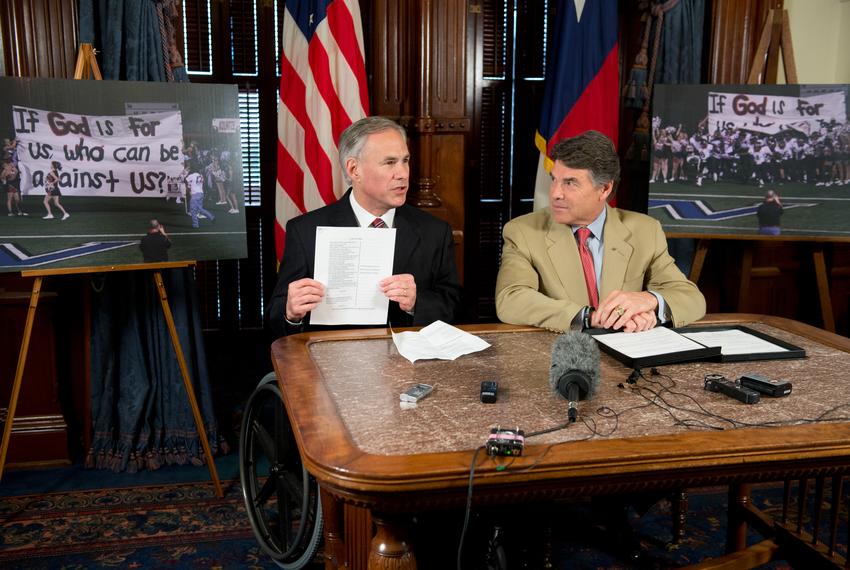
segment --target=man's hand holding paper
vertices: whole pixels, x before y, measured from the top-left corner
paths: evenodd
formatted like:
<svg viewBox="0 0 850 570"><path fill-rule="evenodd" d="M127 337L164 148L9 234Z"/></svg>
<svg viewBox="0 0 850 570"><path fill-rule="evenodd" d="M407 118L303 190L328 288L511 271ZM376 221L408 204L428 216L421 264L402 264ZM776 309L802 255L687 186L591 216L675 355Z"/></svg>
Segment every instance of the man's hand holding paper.
<svg viewBox="0 0 850 570"><path fill-rule="evenodd" d="M286 307L286 319L291 322L299 322L322 301L325 295L325 287L319 282L310 278L305 278L291 282L288 287L288 293Z"/></svg>
<svg viewBox="0 0 850 570"><path fill-rule="evenodd" d="M387 296L389 300L397 302L402 310L409 313L413 312L416 301L416 283L413 275L409 274L400 274L381 280L379 284L381 291Z"/></svg>

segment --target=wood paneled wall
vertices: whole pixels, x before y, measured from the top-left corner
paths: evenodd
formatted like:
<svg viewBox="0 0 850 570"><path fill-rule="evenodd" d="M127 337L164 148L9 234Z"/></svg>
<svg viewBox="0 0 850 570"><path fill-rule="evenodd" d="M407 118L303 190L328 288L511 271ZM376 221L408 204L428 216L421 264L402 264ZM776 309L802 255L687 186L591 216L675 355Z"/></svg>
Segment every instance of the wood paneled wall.
<svg viewBox="0 0 850 570"><path fill-rule="evenodd" d="M748 74L752 65L762 28L770 8L783 8L784 0L715 0L711 2L712 24L711 29L709 67L706 83L723 84L746 84Z"/></svg>
<svg viewBox="0 0 850 570"><path fill-rule="evenodd" d="M75 69L79 27L77 2L64 0L1 0L0 5L0 39L3 49L5 75L17 77L73 78ZM16 273L0 273L0 290L25 291L31 288L31 279L23 279ZM3 132L2 137L9 136Z"/></svg>
<svg viewBox="0 0 850 570"><path fill-rule="evenodd" d="M76 0L1 0L0 5L0 39L3 45L4 67L6 76L54 78L72 78L75 72L79 25ZM41 295L59 295L52 313L53 334L62 340L48 358L49 364L53 369L68 426L67 439L75 450L87 449L90 438L90 424L82 419L90 419L88 379L88 360L89 280L73 276L51 276L45 280ZM0 291L31 291L34 279L21 277L19 273L1 273L0 278ZM43 392L45 396L34 403L43 408L42 413L46 418L54 403L50 399L52 392ZM17 338L9 340L8 348L18 349L23 330L19 329ZM37 314L38 319L43 318L42 309L40 302ZM39 374L37 365L29 372ZM19 429L17 420L13 429ZM19 426L26 429L26 422Z"/></svg>
<svg viewBox="0 0 850 570"><path fill-rule="evenodd" d="M0 4L0 35L2 35L4 47L3 51L6 74L10 76L29 77L72 78L75 69L79 27L78 23L77 2L66 0L3 0Z"/></svg>
<svg viewBox="0 0 850 570"><path fill-rule="evenodd" d="M467 54L471 53L468 32L466 0L418 0L406 2L391 0L373 0L364 11L368 39L367 66L370 72L371 113L395 118L408 129L412 160L411 185L408 202L449 222L454 230L458 265L462 276L464 267L463 244L464 229L466 152L472 114L470 89L471 77Z"/></svg>

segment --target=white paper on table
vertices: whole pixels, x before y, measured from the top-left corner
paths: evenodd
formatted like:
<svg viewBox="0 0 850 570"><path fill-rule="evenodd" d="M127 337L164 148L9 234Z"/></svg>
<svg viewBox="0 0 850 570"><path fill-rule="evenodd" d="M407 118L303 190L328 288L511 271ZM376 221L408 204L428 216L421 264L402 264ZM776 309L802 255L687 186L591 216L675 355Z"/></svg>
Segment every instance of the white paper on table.
<svg viewBox="0 0 850 570"><path fill-rule="evenodd" d="M595 340L632 359L682 352L690 350L704 349L704 346L666 327L655 327L646 331L629 333L623 332L594 335Z"/></svg>
<svg viewBox="0 0 850 570"><path fill-rule="evenodd" d="M335 325L378 325L387 323L389 300L379 288L379 281L392 275L396 229L391 228L332 227L318 226L316 232L314 279L325 285L325 298L311 311L310 324Z"/></svg>
<svg viewBox="0 0 850 570"><path fill-rule="evenodd" d="M438 320L418 331L393 332L392 336L398 352L412 363L419 359L433 359L454 360L462 355L480 351L488 348L490 344L478 337Z"/></svg>
<svg viewBox="0 0 850 570"><path fill-rule="evenodd" d="M777 352L786 352L787 349L741 330L734 329L715 331L698 331L681 333L685 336L706 346L721 348L721 354L726 355L755 354Z"/></svg>

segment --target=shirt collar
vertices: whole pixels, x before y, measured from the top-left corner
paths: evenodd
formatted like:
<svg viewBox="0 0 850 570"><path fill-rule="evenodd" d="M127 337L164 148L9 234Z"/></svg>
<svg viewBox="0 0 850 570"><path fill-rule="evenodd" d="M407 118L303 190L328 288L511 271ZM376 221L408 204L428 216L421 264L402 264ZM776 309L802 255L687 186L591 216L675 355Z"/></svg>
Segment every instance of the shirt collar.
<svg viewBox="0 0 850 570"><path fill-rule="evenodd" d="M586 226L590 231L593 237L601 240L602 233L607 214L607 207L604 207L600 213L592 223ZM584 226L571 225L571 229L574 234L579 229Z"/></svg>
<svg viewBox="0 0 850 570"><path fill-rule="evenodd" d="M353 190L352 190L349 197L351 206L360 227L369 227L376 217L360 205L355 198ZM388 227L392 228L393 227L395 212L395 208L394 208L387 211L384 215L380 217Z"/></svg>

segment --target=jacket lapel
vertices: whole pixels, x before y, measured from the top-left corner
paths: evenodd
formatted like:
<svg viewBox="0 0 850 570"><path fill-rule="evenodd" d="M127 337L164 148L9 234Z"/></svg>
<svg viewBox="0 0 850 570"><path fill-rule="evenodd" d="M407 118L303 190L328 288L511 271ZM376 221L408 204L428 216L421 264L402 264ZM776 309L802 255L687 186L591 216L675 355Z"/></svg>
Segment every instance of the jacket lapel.
<svg viewBox="0 0 850 570"><path fill-rule="evenodd" d="M625 281L626 270L634 248L628 240L632 239L632 234L622 222L616 209L606 206L607 212L604 230L604 247L600 289L600 302L606 298L611 291L621 289Z"/></svg>
<svg viewBox="0 0 850 570"><path fill-rule="evenodd" d="M329 206L327 210L328 214L328 225L336 227L358 227L358 222L350 203L350 198L351 188L343 196Z"/></svg>
<svg viewBox="0 0 850 570"><path fill-rule="evenodd" d="M413 253L418 247L421 237L418 227L407 214L411 206L403 205L397 208L394 221L394 226L396 230L396 234L393 267L393 274L408 273L412 271L404 271Z"/></svg>

